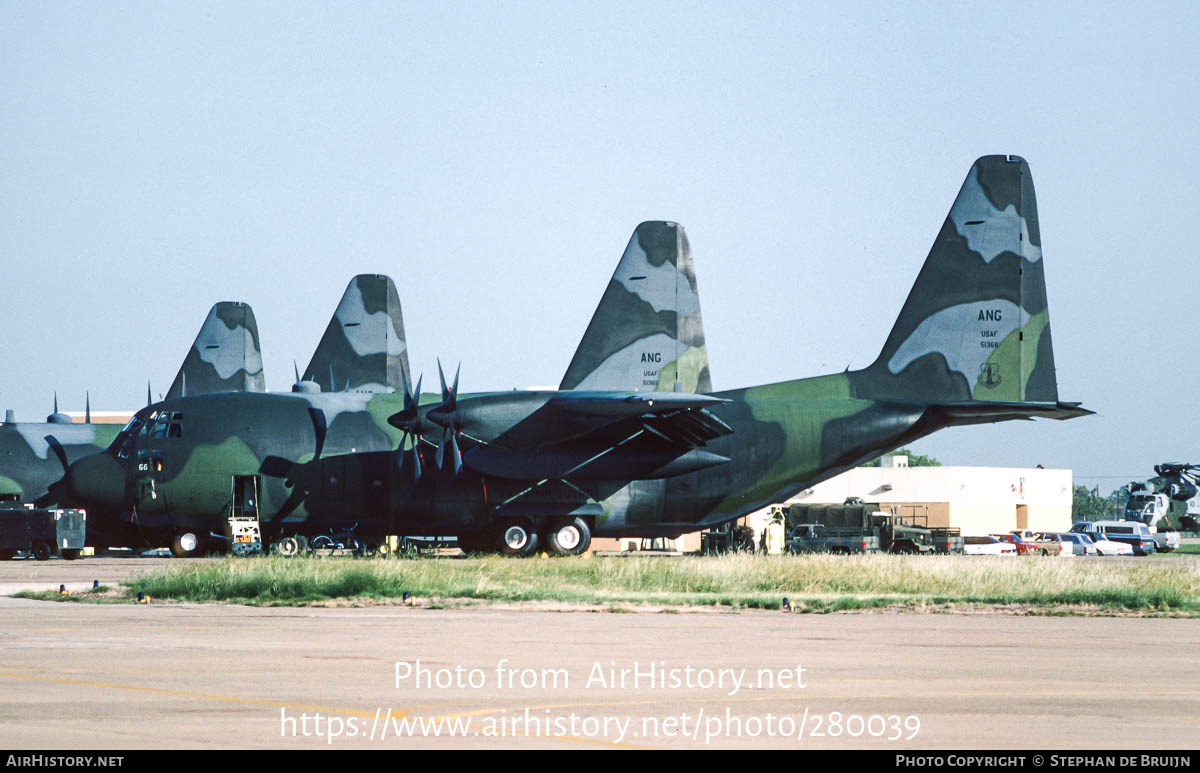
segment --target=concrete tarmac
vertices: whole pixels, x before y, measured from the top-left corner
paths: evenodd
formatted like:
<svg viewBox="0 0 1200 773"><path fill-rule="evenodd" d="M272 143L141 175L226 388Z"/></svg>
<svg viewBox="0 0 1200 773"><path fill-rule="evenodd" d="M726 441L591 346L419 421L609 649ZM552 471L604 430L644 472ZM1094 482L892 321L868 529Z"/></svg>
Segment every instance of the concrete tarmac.
<svg viewBox="0 0 1200 773"><path fill-rule="evenodd" d="M484 609L436 610L401 607L337 608L260 608L194 604L100 605L0 599L0 746L31 749L246 748L871 748L876 749L1193 748L1200 733L1200 668L1194 655L1200 620L889 613L809 615L776 612L631 614ZM411 727L403 722L422 719L441 726ZM101 562L75 562L99 572Z"/></svg>

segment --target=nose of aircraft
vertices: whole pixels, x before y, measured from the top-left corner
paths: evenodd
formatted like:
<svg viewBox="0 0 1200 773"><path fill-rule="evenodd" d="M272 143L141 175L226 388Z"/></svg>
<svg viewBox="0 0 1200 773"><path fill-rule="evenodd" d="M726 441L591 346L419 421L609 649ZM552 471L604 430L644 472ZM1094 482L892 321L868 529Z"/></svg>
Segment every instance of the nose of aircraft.
<svg viewBox="0 0 1200 773"><path fill-rule="evenodd" d="M120 506L124 504L125 496L125 472L116 459L106 453L100 453L82 458L71 465L67 473L67 484L73 494L86 502Z"/></svg>

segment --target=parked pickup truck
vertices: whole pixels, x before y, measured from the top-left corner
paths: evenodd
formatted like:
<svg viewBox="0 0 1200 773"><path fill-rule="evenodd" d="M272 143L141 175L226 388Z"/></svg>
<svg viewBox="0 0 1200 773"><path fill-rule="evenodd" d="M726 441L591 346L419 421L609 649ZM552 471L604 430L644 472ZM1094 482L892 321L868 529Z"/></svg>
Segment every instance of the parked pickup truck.
<svg viewBox="0 0 1200 773"><path fill-rule="evenodd" d="M47 560L57 552L66 560L78 558L84 545L86 520L86 512L76 509L37 509L29 507L0 508L0 560L10 560L19 552L30 552L38 561Z"/></svg>

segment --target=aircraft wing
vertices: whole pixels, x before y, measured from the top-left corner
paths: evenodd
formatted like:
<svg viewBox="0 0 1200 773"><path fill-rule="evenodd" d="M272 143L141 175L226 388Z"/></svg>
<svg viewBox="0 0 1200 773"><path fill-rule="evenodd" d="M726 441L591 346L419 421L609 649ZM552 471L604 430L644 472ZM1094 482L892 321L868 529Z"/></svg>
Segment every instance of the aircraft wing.
<svg viewBox="0 0 1200 773"><path fill-rule="evenodd" d="M642 427L669 442L693 446L703 445L710 440L733 433L732 428L706 409L730 401L706 395L682 393L589 392L562 392L549 402L552 406L573 414L599 419L608 418L619 419L642 417Z"/></svg>
<svg viewBox="0 0 1200 773"><path fill-rule="evenodd" d="M481 474L513 479L612 480L656 479L684 474L727 462L729 458L698 448L715 438L734 433L732 427L706 409L729 401L705 395L679 393L585 392L563 392L551 399L552 407L599 423L596 430L568 440L518 448L505 448L483 445L472 448L463 456L463 464Z"/></svg>

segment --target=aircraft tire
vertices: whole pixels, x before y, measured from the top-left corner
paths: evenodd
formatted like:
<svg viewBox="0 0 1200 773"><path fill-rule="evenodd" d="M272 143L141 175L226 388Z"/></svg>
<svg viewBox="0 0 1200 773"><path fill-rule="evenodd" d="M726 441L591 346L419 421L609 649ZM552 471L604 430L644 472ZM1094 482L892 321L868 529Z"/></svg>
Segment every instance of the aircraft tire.
<svg viewBox="0 0 1200 773"><path fill-rule="evenodd" d="M530 522L522 519L501 521L496 530L497 540L501 554L511 556L527 557L535 554L538 547L538 534Z"/></svg>
<svg viewBox="0 0 1200 773"><path fill-rule="evenodd" d="M286 557L293 557L299 555L301 551L301 545L299 539L294 536L286 536L274 544L275 551L281 556Z"/></svg>
<svg viewBox="0 0 1200 773"><path fill-rule="evenodd" d="M202 556L205 546L199 534L193 530L181 529L176 531L172 537L170 548L172 555L178 558L189 558Z"/></svg>
<svg viewBox="0 0 1200 773"><path fill-rule="evenodd" d="M45 561L49 559L53 553L51 545L45 542L37 542L32 547L32 553L36 560L41 561Z"/></svg>
<svg viewBox="0 0 1200 773"><path fill-rule="evenodd" d="M81 553L81 549L61 549L61 557L65 560L74 560L78 559Z"/></svg>
<svg viewBox="0 0 1200 773"><path fill-rule="evenodd" d="M590 546L591 536L590 529L585 521L581 518L575 518L569 522L559 523L545 533L545 541L550 553L560 556L570 556L579 555L587 551Z"/></svg>

